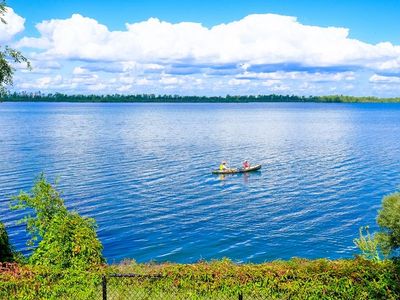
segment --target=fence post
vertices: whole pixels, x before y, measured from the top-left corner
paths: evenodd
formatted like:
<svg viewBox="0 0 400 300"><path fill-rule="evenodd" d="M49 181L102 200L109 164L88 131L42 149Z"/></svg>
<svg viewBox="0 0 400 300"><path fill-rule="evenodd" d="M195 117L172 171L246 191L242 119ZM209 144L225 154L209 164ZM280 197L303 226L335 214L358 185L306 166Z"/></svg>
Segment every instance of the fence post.
<svg viewBox="0 0 400 300"><path fill-rule="evenodd" d="M239 300L243 300L243 294L241 291L238 296L238 298Z"/></svg>
<svg viewBox="0 0 400 300"><path fill-rule="evenodd" d="M103 295L102 299L104 300L107 300L107 280L105 275L103 275L102 278L102 297Z"/></svg>

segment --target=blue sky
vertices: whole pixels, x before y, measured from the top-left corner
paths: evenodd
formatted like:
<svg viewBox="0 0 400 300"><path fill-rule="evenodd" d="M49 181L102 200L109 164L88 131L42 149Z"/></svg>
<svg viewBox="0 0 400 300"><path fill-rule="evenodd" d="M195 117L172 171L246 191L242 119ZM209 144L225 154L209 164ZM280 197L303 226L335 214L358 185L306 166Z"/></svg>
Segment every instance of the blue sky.
<svg viewBox="0 0 400 300"><path fill-rule="evenodd" d="M14 90L77 93L107 93L115 91L122 93L140 93L144 92L212 95L217 94L266 94L270 93L371 95L380 96L400 96L400 1L391 0L381 1L356 1L352 0L322 1L301 0L211 1L121 1L35 0L34 5L20 0L9 0L6 4L14 10L13 14L23 19L11 18L9 23L15 22L13 29L3 30L3 38L0 42L16 46L32 59L35 69L31 72L17 71ZM181 22L191 22L185 25L177 25Z"/></svg>
<svg viewBox="0 0 400 300"><path fill-rule="evenodd" d="M377 1L373 0L324 0L320 1L310 0L251 0L247 1L211 0L194 0L189 1L175 0L148 0L134 1L115 0L111 1L99 0L35 0L34 4L27 5L25 0L10 0L6 2L17 11L16 12L28 18L27 23L27 31L35 35L34 25L46 19L61 18L67 18L76 13L93 18L106 25L112 30L122 29L125 22L134 22L146 20L151 17L156 17L160 19L174 23L184 21L199 22L207 26L211 26L240 19L250 14L261 13L270 13L297 16L300 22L311 25L326 26L334 26L350 28L352 37L368 42L375 43L383 41L390 41L400 45L400 32L399 28L400 12L400 1L396 0Z"/></svg>

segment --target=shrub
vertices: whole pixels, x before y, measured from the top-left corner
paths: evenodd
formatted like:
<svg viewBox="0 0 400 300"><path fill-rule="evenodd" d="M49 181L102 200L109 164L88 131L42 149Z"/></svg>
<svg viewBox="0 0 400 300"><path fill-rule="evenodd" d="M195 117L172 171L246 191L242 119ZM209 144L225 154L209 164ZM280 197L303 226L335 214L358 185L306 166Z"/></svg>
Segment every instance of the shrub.
<svg viewBox="0 0 400 300"><path fill-rule="evenodd" d="M381 259L380 260L379 249L379 242L377 238L369 233L369 228L367 225L366 227L362 227L359 229L359 233L360 237L355 239L354 240L355 245L361 250L362 254L363 257L368 260L371 260L379 262ZM366 234L362 233L365 229Z"/></svg>
<svg viewBox="0 0 400 300"><path fill-rule="evenodd" d="M99 264L104 261L101 254L102 246L96 235L95 228L95 223L93 219L83 218L76 213L69 213L65 214L57 214L52 220L51 225L45 233L42 239L30 258L30 262L37 265L56 266L62 268L67 268L71 267L80 268L86 268L89 266Z"/></svg>
<svg viewBox="0 0 400 300"><path fill-rule="evenodd" d="M377 235L380 245L383 251L386 255L393 254L396 250L400 248L400 193L398 192L387 196L383 198L382 204L382 208L379 212L377 220L378 225L380 226L381 230Z"/></svg>
<svg viewBox="0 0 400 300"><path fill-rule="evenodd" d="M22 192L17 196L13 197L14 202L13 209L30 209L33 215L29 214L24 218L21 221L26 223L28 232L32 235L29 245L36 246L28 262L38 265L53 266L59 268L67 268L71 267L80 268L87 268L94 264L98 264L104 261L102 254L102 246L96 235L96 227L94 219L82 217L75 212L69 212L65 206L59 192L48 182L42 173L36 181L31 193Z"/></svg>
<svg viewBox="0 0 400 300"><path fill-rule="evenodd" d="M49 268L41 266L31 266L27 265L23 266L16 264L9 265L0 272L0 299L4 299L17 300L22 299L29 300L62 299L77 299L82 300L101 299L101 288L99 284L101 281L101 270L94 269L88 270L68 269L55 271L54 268Z"/></svg>

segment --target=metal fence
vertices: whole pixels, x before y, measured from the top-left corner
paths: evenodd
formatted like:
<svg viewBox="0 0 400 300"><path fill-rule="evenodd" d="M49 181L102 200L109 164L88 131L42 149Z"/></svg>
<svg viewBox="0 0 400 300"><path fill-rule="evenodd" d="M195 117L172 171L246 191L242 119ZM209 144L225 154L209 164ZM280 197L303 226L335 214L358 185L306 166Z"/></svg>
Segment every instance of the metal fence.
<svg viewBox="0 0 400 300"><path fill-rule="evenodd" d="M181 300L192 299L201 300L209 299L232 300L255 299L266 299L257 295L245 295L239 291L236 292L212 289L211 285L203 285L196 289L183 288L172 279L158 275L121 274L114 274L102 277L102 300L129 300L133 299L144 300Z"/></svg>
<svg viewBox="0 0 400 300"><path fill-rule="evenodd" d="M8 299L12 300L29 299L42 300L46 299L81 300L93 300L97 299L110 300L183 300L203 300L207 299L230 300L252 299L257 300L272 298L268 293L269 287L260 282L254 290L253 281L251 287L237 284L233 277L227 276L224 285L211 274L198 277L171 275L112 274L103 276L95 272L76 270L76 273L49 272L27 268L22 268L17 264L0 264L0 299Z"/></svg>

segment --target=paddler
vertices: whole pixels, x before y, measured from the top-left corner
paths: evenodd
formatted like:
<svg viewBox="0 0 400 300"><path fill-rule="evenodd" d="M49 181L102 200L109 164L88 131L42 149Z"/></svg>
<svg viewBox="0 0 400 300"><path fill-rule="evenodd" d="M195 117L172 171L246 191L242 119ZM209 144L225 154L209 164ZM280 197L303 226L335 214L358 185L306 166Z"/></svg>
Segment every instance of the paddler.
<svg viewBox="0 0 400 300"><path fill-rule="evenodd" d="M250 164L246 159L243 163L243 168L245 169L250 168Z"/></svg>
<svg viewBox="0 0 400 300"><path fill-rule="evenodd" d="M223 171L228 169L226 161L222 161L219 167L219 170L222 171Z"/></svg>

